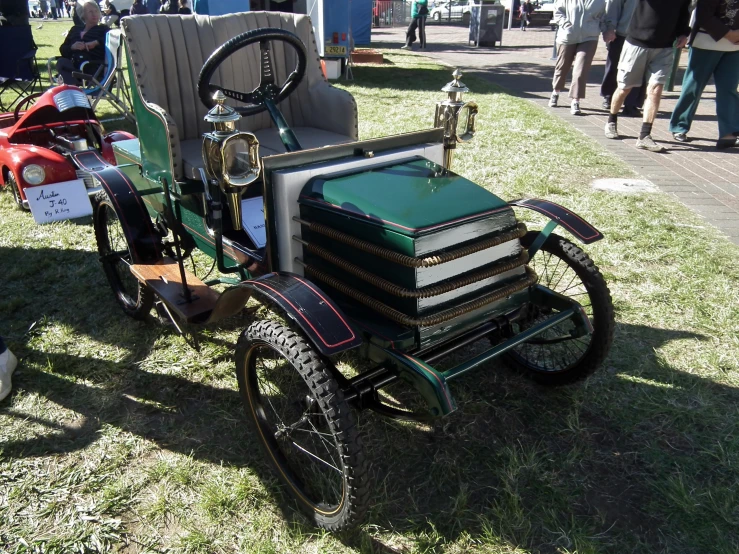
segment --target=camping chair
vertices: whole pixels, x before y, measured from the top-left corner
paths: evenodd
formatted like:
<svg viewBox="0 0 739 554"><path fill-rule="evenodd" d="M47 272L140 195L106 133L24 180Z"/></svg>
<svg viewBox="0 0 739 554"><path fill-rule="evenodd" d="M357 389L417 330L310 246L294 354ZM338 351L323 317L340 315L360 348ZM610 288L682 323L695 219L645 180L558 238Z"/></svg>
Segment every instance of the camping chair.
<svg viewBox="0 0 739 554"><path fill-rule="evenodd" d="M94 66L88 62L82 63L81 71L72 74L83 82L82 89L89 98L94 111L101 100L106 100L126 119L133 123L135 120L132 113L131 102L122 65L121 30L111 30L106 34L105 53L105 59L102 65ZM51 63L56 61L58 57L48 59L47 66L50 81L52 85L56 84ZM91 71L86 71L89 64Z"/></svg>
<svg viewBox="0 0 739 554"><path fill-rule="evenodd" d="M0 111L10 111L21 100L34 92L36 87L41 87L42 81L37 68L36 57L37 47L34 41L30 24L19 26L0 26L0 50L3 54L0 58Z"/></svg>

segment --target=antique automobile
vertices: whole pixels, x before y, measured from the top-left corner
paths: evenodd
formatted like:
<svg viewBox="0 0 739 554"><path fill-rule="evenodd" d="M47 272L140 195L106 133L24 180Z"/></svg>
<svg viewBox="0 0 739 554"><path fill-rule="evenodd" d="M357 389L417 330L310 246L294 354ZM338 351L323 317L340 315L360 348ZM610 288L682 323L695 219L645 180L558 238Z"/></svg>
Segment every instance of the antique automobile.
<svg viewBox="0 0 739 554"><path fill-rule="evenodd" d="M423 421L455 412L453 381L496 358L543 383L560 384L584 378L600 365L611 346L614 316L609 290L597 267L579 247L552 232L559 224L584 244L601 239L601 233L577 215L551 202L529 198L507 202L450 170L456 145L473 137L477 106L462 99L466 89L459 73L442 89L448 97L436 105L435 129L358 142L356 105L350 94L330 86L321 72L309 18L299 15L253 12L220 16L141 16L123 20L139 138L112 144L119 166L89 172L104 186L96 198L93 219L101 263L118 303L130 317L144 319L155 305L195 347L195 330L241 312L250 298L264 306L240 336L235 349L236 374L248 419L289 495L321 527L335 532L358 523L366 512L370 497L368 470L355 422L355 411L369 409L392 418ZM515 209L532 209L552 218L542 231L529 230L516 218ZM210 257L219 271L212 278L198 274L188 261L195 249ZM473 342L483 345L465 357Z"/></svg>
<svg viewBox="0 0 739 554"><path fill-rule="evenodd" d="M127 140L134 137L129 133L118 131L105 134L91 107L88 97L77 87L62 85L30 96L19 102L14 112L0 115L0 184L9 187L19 208L29 209L29 196L33 196L33 190L43 190L45 195L52 195L63 188L76 187L82 191L82 202L87 204L88 212L91 206L85 195L93 195L102 189L86 170L115 164L112 144L118 140ZM50 220L63 219L72 212L68 205L53 206ZM90 166L77 158L81 153L94 160Z"/></svg>

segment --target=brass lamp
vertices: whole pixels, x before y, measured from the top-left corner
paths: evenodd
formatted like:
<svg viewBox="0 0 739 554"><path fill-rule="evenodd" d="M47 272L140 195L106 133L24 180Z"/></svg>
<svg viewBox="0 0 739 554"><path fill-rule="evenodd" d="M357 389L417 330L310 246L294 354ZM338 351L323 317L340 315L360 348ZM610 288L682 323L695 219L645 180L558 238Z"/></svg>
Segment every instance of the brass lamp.
<svg viewBox="0 0 739 554"><path fill-rule="evenodd" d="M258 139L252 133L236 131L235 124L242 116L225 104L226 96L219 90L212 96L216 104L207 114L204 119L213 125L213 132L204 134L203 138L202 155L208 177L217 181L226 199L234 230L240 230L242 226L241 199L248 186L259 178L261 170Z"/></svg>
<svg viewBox="0 0 739 554"><path fill-rule="evenodd" d="M462 98L464 93L469 91L468 87L461 82L462 72L457 68L453 74L454 79L440 90L448 94L448 98L437 103L434 124L436 128L440 127L444 129L444 167L450 169L453 160L453 156L457 143L466 142L472 139L475 133L475 119L478 112L477 104L473 102L464 102Z"/></svg>

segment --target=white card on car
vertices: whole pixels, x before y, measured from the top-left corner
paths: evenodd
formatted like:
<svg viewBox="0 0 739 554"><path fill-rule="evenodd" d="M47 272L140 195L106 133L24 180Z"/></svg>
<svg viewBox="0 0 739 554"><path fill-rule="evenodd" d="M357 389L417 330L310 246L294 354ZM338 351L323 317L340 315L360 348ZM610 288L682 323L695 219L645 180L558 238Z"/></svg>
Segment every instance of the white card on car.
<svg viewBox="0 0 739 554"><path fill-rule="evenodd" d="M24 192L36 224L43 224L61 220L77 218L92 215L92 208L83 179L74 180L47 185L26 187Z"/></svg>
<svg viewBox="0 0 739 554"><path fill-rule="evenodd" d="M243 199L241 203L242 213L242 228L246 231L250 238L257 248L263 248L266 244L266 230L263 205L263 197L260 196L251 198Z"/></svg>

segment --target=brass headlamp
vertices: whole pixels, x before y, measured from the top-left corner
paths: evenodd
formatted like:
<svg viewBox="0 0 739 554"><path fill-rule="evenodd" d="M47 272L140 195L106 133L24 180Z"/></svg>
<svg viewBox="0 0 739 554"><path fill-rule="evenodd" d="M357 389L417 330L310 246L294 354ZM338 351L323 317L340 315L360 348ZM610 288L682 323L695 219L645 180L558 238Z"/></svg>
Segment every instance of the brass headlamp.
<svg viewBox="0 0 739 554"><path fill-rule="evenodd" d="M204 134L203 138L202 155L207 176L211 179L215 179L226 198L233 228L239 231L242 227L241 199L248 186L259 178L261 171L258 140L253 133L236 131L235 124L242 116L225 104L226 97L220 90L213 95L216 104L206 115L204 119L213 125L213 132Z"/></svg>
<svg viewBox="0 0 739 554"><path fill-rule="evenodd" d="M454 80L445 85L441 90L448 94L448 99L437 103L434 123L434 127L440 127L444 129L444 167L450 169L452 163L454 150L459 142L467 142L473 138L475 133L475 119L478 112L477 104L473 102L464 102L462 99L463 93L470 91L460 80L463 73L457 68L453 74Z"/></svg>

